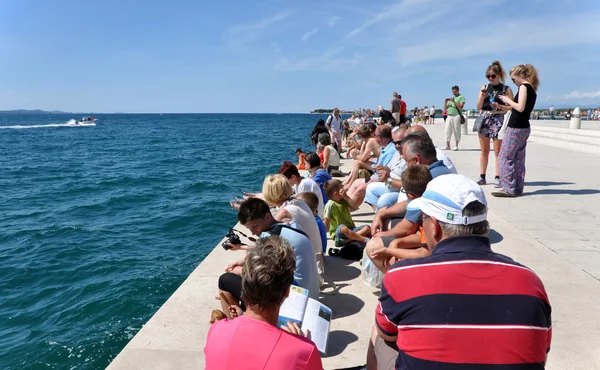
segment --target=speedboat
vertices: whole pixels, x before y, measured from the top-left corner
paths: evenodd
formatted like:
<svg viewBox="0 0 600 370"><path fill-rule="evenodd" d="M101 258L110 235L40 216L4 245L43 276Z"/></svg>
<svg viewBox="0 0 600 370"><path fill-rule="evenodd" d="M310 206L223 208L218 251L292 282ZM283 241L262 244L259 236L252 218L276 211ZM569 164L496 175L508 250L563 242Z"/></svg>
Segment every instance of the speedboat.
<svg viewBox="0 0 600 370"><path fill-rule="evenodd" d="M83 117L78 121L76 121L76 124L79 124L92 123L98 120L96 119L98 118L91 116L86 116L88 117Z"/></svg>

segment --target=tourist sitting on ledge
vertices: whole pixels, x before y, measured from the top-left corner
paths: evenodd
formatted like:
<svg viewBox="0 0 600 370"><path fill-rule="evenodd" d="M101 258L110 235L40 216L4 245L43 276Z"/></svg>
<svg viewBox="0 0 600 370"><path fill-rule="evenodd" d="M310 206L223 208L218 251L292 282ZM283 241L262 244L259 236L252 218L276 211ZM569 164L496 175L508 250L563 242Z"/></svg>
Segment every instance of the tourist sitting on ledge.
<svg viewBox="0 0 600 370"><path fill-rule="evenodd" d="M306 153L306 169L309 173L312 180L320 187L322 195L323 202L327 203L328 199L324 193L323 186L325 182L332 179L331 175L328 174L322 167L321 162L317 154L313 152Z"/></svg>
<svg viewBox="0 0 600 370"><path fill-rule="evenodd" d="M290 288L295 279L297 268L297 255L283 236L272 236L258 240L255 248L249 251L243 265L240 290L246 309L246 313L232 320L216 321L209 330L205 348L205 370L222 370L247 369L249 364L256 369L287 370L291 369L314 370L323 370L320 354L316 347L304 334L296 323L289 323L283 330L277 327L279 313L281 305L290 292ZM254 199L250 202L263 202L258 199ZM267 212L269 207L264 204Z"/></svg>
<svg viewBox="0 0 600 370"><path fill-rule="evenodd" d="M250 230L253 235L263 238L273 235L281 235L292 247L296 256L296 268L294 274L294 284L308 290L311 298L318 299L319 291L319 279L315 255L310 239L295 221L287 223L280 223L275 220L268 205L264 200L257 198L251 198L241 203L238 215L238 219L241 224ZM226 300L221 299L222 310L231 319L230 304L239 305L244 312L247 308L242 300L242 277L245 258L227 266L224 274L220 276L218 284L219 294L224 296ZM236 250L244 249L251 250L255 246L241 245L236 245L231 249Z"/></svg>
<svg viewBox="0 0 600 370"><path fill-rule="evenodd" d="M340 155L338 151L334 147L331 143L330 136L327 134L321 134L318 139L320 144L324 147L323 152L323 156L322 165L325 170L331 175L333 171L339 172L340 162ZM340 147L341 150L341 144Z"/></svg>
<svg viewBox="0 0 600 370"><path fill-rule="evenodd" d="M305 155L300 147L299 146L296 150L296 153L298 157L298 164L295 166L300 170L305 170Z"/></svg>
<svg viewBox="0 0 600 370"><path fill-rule="evenodd" d="M301 176L296 166L292 163L288 161L285 161L279 169L277 173L284 175L287 179L295 194L299 195L306 192L314 193L318 200L317 212L320 218L323 216L323 212L324 204L321 190L318 184L310 178L305 178Z"/></svg>
<svg viewBox="0 0 600 370"><path fill-rule="evenodd" d="M324 223L326 228L329 232L331 239L335 241L336 247L340 247L349 242L356 241L363 243L367 243L370 235L370 227L367 225L356 227L353 221L350 211L354 211L358 209L358 205L346 194L346 190L343 187L341 181L335 179L327 181L324 187L326 193L329 199L325 207L324 214L325 214Z"/></svg>
<svg viewBox="0 0 600 370"><path fill-rule="evenodd" d="M364 169L368 171L372 174L374 173L374 169L377 164L386 165L389 163L392 158L395 151L394 145L392 141L391 129L387 126L383 125L377 127L375 131L375 140L364 144L364 151L361 147L361 152L358 158L354 161L352 171L344 183L344 188L349 189L354 181L357 179L359 170ZM376 157L378 158L376 163L371 162L371 159ZM364 181L368 182L370 177Z"/></svg>
<svg viewBox="0 0 600 370"><path fill-rule="evenodd" d="M381 237L384 247L371 249L369 257L381 271L386 272L391 264L403 259L420 258L431 255L427 247L422 222L419 220L419 232L402 238L395 239L394 237ZM428 183L432 180L432 176L427 167L423 165L415 165L407 168L401 175L402 186L401 190L407 197L409 201L419 198L425 191Z"/></svg>
<svg viewBox="0 0 600 370"><path fill-rule="evenodd" d="M294 193L292 188L284 175L279 174L275 175L270 175L265 178L263 185L263 195L265 200L269 205L277 207L277 212L273 217L280 222L284 222L295 221L310 239L311 243L317 263L319 274L324 276L324 265L322 251L323 247L318 226L316 222L312 211L305 202L300 199L293 197Z"/></svg>

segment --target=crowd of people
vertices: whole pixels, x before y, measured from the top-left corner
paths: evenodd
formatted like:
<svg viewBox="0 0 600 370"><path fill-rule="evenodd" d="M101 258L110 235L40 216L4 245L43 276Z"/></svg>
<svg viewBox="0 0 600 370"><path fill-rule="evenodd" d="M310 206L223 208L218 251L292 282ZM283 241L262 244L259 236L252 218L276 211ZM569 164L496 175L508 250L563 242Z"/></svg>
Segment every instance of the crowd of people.
<svg viewBox="0 0 600 370"><path fill-rule="evenodd" d="M486 70L487 83L480 90L476 108L482 111L479 135L482 152L480 180L474 181L461 174L443 149L449 149L454 134L454 150L458 149L465 100L457 85L451 88L453 95L444 101L446 147L441 149L434 144L425 126L407 122L406 105L399 94L394 92L389 111L379 107L377 116L368 110L345 120L336 108L327 118L318 122L311 135L314 153L297 148L298 164L284 161L277 173L265 177L261 193L245 193L244 198L230 204L238 211L238 221L254 235L245 243L226 241L223 246L230 251L245 251L243 258L225 267L225 273L219 277L217 298L221 306L210 329L205 349L207 370L230 369L323 369L321 355L307 333L293 323L281 324L278 319L281 306L294 285L307 289L311 298L319 299L320 293L328 284L326 258L339 258L347 250L360 251L362 265L373 264L381 276L374 286L380 289L379 303L373 310L373 325L365 356L367 364L347 369L420 369L499 368L544 369L551 339L551 307L542 282L533 271L505 256L492 251L489 238L488 205L483 189L491 139L497 158L497 178L502 189L499 196L515 196L523 192L526 138L529 134L529 116L535 103L538 78L532 65L517 65L508 74L518 88L516 95L504 84L505 72L499 62L494 62ZM352 215L365 202L375 213L371 225L356 225ZM353 163L349 173L341 173L341 160ZM504 141L497 136L504 130ZM327 248L328 240L335 246Z"/></svg>

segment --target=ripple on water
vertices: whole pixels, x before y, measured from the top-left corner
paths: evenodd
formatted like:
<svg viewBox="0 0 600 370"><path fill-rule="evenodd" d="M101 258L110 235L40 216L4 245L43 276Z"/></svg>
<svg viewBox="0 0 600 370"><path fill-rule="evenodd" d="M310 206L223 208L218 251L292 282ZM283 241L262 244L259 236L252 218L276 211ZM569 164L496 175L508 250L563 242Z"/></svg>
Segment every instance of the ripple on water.
<svg viewBox="0 0 600 370"><path fill-rule="evenodd" d="M305 115L101 115L96 127L51 127L0 131L0 188L0 268L2 300L0 307L0 369L38 368L104 368L212 249L237 219L227 202L244 190L259 191L264 175L275 172L283 159L295 160L294 151L298 142L307 141L317 117ZM65 122L73 117L1 117L0 126L49 124Z"/></svg>

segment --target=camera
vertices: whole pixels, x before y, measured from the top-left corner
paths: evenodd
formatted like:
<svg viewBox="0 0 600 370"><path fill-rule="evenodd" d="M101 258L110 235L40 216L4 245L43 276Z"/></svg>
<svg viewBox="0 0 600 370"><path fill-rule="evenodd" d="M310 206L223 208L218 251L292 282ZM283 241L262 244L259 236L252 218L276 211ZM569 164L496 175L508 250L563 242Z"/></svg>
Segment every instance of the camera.
<svg viewBox="0 0 600 370"><path fill-rule="evenodd" d="M236 245L237 244L242 244L239 236L235 233L234 229L230 229L227 233L225 237L227 240L223 242L222 247L226 250L232 249L230 248L232 247L228 245L228 243Z"/></svg>

